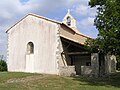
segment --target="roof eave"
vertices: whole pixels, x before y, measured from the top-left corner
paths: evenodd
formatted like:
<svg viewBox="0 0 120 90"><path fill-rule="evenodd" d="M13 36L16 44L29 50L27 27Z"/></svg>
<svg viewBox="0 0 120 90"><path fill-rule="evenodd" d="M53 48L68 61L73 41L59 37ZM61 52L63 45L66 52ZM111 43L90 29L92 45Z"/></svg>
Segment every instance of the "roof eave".
<svg viewBox="0 0 120 90"><path fill-rule="evenodd" d="M26 17L30 15L35 17L44 19L45 20L53 22L53 23L62 24L62 22L59 22L45 17L31 13L28 14L18 21L4 32L8 33L9 30L15 26L20 22L26 18Z"/></svg>

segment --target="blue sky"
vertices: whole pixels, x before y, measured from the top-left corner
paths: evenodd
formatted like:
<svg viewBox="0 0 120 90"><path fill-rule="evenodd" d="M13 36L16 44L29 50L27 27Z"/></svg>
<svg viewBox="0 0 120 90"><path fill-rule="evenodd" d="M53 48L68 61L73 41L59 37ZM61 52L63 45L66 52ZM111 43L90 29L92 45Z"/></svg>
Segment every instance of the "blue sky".
<svg viewBox="0 0 120 90"><path fill-rule="evenodd" d="M7 40L7 36L5 32L7 29L9 27L15 23L17 21L24 16L29 13L34 13L43 16L60 21L62 21L63 18L67 12L68 9L70 9L72 15L76 18L77 22L77 26L81 33L85 34L86 35L90 36L94 38L96 37L98 32L95 28L95 26L93 26L94 20L96 13L96 8L90 8L88 5L88 1L90 0L2 0L4 1L0 2L0 54L6 55Z"/></svg>

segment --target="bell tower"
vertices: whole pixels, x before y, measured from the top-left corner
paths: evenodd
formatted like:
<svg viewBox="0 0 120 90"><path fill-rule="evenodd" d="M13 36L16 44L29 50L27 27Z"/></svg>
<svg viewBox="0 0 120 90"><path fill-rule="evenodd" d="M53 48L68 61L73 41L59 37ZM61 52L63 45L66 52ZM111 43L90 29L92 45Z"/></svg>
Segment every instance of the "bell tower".
<svg viewBox="0 0 120 90"><path fill-rule="evenodd" d="M63 23L70 27L71 28L76 31L78 31L76 25L76 19L70 14L70 10L68 8L68 11L64 18L63 19Z"/></svg>

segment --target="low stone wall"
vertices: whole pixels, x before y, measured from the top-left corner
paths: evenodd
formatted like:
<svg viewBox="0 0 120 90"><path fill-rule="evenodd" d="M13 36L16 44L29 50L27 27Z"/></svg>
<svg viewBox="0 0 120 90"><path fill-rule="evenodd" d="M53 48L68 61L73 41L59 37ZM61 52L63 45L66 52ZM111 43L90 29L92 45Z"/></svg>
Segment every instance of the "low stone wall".
<svg viewBox="0 0 120 90"><path fill-rule="evenodd" d="M92 74L92 70L91 66L81 66L81 75L85 76L83 75L88 76Z"/></svg>
<svg viewBox="0 0 120 90"><path fill-rule="evenodd" d="M76 75L75 66L62 66L60 67L59 68L59 74L63 76L75 76Z"/></svg>
<svg viewBox="0 0 120 90"><path fill-rule="evenodd" d="M91 66L81 66L81 75L89 76L98 77L99 75L99 54L97 53L92 53L91 56Z"/></svg>
<svg viewBox="0 0 120 90"><path fill-rule="evenodd" d="M92 53L91 56L91 67L92 71L91 75L94 77L98 77L99 75L99 54L97 53Z"/></svg>
<svg viewBox="0 0 120 90"><path fill-rule="evenodd" d="M108 75L112 73L116 73L116 65L117 61L116 60L116 56L112 55L110 55L109 52L106 56L105 54L105 74Z"/></svg>

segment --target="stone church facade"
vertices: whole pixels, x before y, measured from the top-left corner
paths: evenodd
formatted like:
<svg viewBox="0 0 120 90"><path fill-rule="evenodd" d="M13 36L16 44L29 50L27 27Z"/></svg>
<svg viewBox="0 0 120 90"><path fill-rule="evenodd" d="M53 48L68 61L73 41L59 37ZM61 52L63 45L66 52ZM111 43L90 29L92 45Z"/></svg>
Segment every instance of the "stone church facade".
<svg viewBox="0 0 120 90"><path fill-rule="evenodd" d="M69 11L68 11L63 20L63 22L59 22L45 17L34 14L29 14L27 15L22 19L6 31L8 35L8 42L7 55L8 71L13 72L20 72L41 73L52 74L68 76L76 75L90 75L92 74L96 76L101 72L105 72L109 69L105 70L105 59L103 62L100 62L104 64L101 65L104 69L100 70L99 58L99 54L95 53L91 54L92 53L88 52L84 46L84 44L87 38L91 38L87 36L80 33L76 26L76 22L75 18L71 15ZM109 66L107 62L108 68Z"/></svg>

